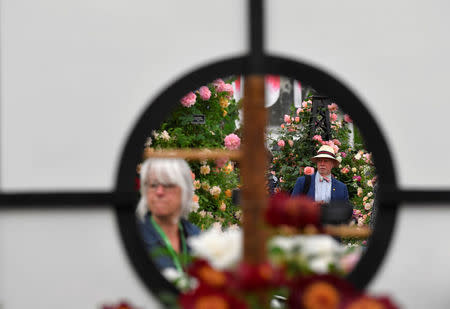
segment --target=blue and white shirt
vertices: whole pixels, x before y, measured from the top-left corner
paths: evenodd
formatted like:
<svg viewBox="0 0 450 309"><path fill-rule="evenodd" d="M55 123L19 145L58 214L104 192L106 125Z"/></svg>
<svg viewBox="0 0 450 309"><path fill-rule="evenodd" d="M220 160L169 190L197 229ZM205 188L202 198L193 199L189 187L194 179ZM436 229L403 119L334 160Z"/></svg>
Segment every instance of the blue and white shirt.
<svg viewBox="0 0 450 309"><path fill-rule="evenodd" d="M323 180L323 177L318 173L317 172L315 179L315 201L320 202L324 202L328 203L330 201L331 197L331 189L332 185L331 174L327 176L326 176L329 180L330 181Z"/></svg>

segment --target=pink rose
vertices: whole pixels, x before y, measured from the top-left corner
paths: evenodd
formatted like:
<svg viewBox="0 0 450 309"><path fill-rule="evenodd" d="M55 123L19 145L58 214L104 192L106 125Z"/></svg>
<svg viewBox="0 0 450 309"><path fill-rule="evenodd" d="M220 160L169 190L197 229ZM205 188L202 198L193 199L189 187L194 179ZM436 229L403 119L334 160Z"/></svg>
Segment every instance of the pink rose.
<svg viewBox="0 0 450 309"><path fill-rule="evenodd" d="M349 115L347 114L345 114L344 117L344 121L346 121L348 123L352 123L353 122Z"/></svg>
<svg viewBox="0 0 450 309"><path fill-rule="evenodd" d="M341 172L344 174L348 173L350 170L346 167L345 167L341 169Z"/></svg>
<svg viewBox="0 0 450 309"><path fill-rule="evenodd" d="M333 120L333 122L337 120L337 114L333 113L330 113L330 118L332 122Z"/></svg>
<svg viewBox="0 0 450 309"><path fill-rule="evenodd" d="M189 92L187 95L180 100L181 104L186 107L190 107L194 105L196 102L196 96L193 92Z"/></svg>
<svg viewBox="0 0 450 309"><path fill-rule="evenodd" d="M296 123L300 122L300 117L295 117L295 122L298 122Z"/></svg>
<svg viewBox="0 0 450 309"><path fill-rule="evenodd" d="M315 135L315 137L314 135L312 139L317 141L322 142L322 138L321 135Z"/></svg>
<svg viewBox="0 0 450 309"><path fill-rule="evenodd" d="M361 176L353 176L353 179L359 182L360 180L361 182Z"/></svg>
<svg viewBox="0 0 450 309"><path fill-rule="evenodd" d="M291 123L291 117L288 115L284 115L284 122L289 123L287 124Z"/></svg>
<svg viewBox="0 0 450 309"><path fill-rule="evenodd" d="M294 143L293 140L288 140L288 143L290 147L293 147Z"/></svg>
<svg viewBox="0 0 450 309"><path fill-rule="evenodd" d="M303 112L302 108L298 108L296 111L297 116L298 115L302 112Z"/></svg>
<svg viewBox="0 0 450 309"><path fill-rule="evenodd" d="M286 145L285 144L284 140L279 140L277 144L279 144L277 145L282 148Z"/></svg>
<svg viewBox="0 0 450 309"><path fill-rule="evenodd" d="M279 126L283 129L286 127L284 126L286 125L282 124Z"/></svg>
<svg viewBox="0 0 450 309"><path fill-rule="evenodd" d="M341 152L341 156L344 158L348 155L344 152Z"/></svg>
<svg viewBox="0 0 450 309"><path fill-rule="evenodd" d="M290 132L294 132L295 130L295 128L289 127L288 130Z"/></svg>
<svg viewBox="0 0 450 309"><path fill-rule="evenodd" d="M328 109L330 112L334 112L338 110L338 108L337 104L333 103L329 105L328 104Z"/></svg>
<svg viewBox="0 0 450 309"><path fill-rule="evenodd" d="M357 264L360 259L361 253L356 250L342 257L339 262L342 269L347 273L354 269L355 265Z"/></svg>
<svg viewBox="0 0 450 309"><path fill-rule="evenodd" d="M230 150L235 150L239 148L240 144L240 138L236 135L233 133L228 135L224 138L225 147Z"/></svg>
<svg viewBox="0 0 450 309"><path fill-rule="evenodd" d="M219 158L215 160L215 165L216 163L217 168L221 168L228 162L228 158Z"/></svg>
<svg viewBox="0 0 450 309"><path fill-rule="evenodd" d="M216 87L216 91L219 92L228 92L229 96L232 96L233 94L233 86L231 84L227 84L223 83L224 84L220 84Z"/></svg>
<svg viewBox="0 0 450 309"><path fill-rule="evenodd" d="M225 84L223 80L219 78L220 79L215 79L217 80L213 81L213 84L217 91L217 87L218 89L219 85L221 85Z"/></svg>
<svg viewBox="0 0 450 309"><path fill-rule="evenodd" d="M304 170L304 174L306 175L310 175L314 174L314 168L309 166L307 167L305 167Z"/></svg>
<svg viewBox="0 0 450 309"><path fill-rule="evenodd" d="M308 106L308 103L305 101L302 102L302 107L305 108Z"/></svg>
<svg viewBox="0 0 450 309"><path fill-rule="evenodd" d="M332 140L334 144L340 146L341 144L341 143L338 139L334 139Z"/></svg>
<svg viewBox="0 0 450 309"><path fill-rule="evenodd" d="M208 87L204 86L202 86L201 88L200 86L199 92L200 96L203 101L205 101L209 100L211 96L211 92Z"/></svg>

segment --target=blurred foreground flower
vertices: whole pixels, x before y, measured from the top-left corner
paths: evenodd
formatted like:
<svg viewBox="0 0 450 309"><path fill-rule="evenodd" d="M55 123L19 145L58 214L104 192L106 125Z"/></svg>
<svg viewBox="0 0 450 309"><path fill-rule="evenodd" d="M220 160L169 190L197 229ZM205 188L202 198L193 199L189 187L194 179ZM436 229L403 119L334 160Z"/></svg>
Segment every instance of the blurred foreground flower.
<svg viewBox="0 0 450 309"><path fill-rule="evenodd" d="M197 236L191 237L187 240L192 251L192 255L198 258L205 259L215 268L220 270L229 269L236 265L241 258L242 254L242 234L240 229L230 229L222 231L218 228L211 228Z"/></svg>
<svg viewBox="0 0 450 309"><path fill-rule="evenodd" d="M291 198L285 193L277 193L271 197L268 207L265 213L265 219L267 223L273 226L288 225L296 228L303 227L310 225L317 227L320 225L320 209L319 204L308 197L304 196L298 196Z"/></svg>

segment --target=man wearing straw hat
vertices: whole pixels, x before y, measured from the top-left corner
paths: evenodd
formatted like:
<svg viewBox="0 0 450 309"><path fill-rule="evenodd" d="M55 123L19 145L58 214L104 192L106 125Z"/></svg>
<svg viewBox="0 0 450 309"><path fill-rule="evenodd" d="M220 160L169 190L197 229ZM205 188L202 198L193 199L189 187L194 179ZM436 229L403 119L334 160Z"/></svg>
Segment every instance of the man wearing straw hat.
<svg viewBox="0 0 450 309"><path fill-rule="evenodd" d="M344 201L348 202L349 199L347 186L343 183L331 176L331 172L332 168L338 166L339 162L336 158L333 147L326 145L322 145L318 151L316 156L310 159L317 165L317 172L312 175L308 175L300 177L297 180L292 193L292 196L301 195L306 195L319 202L327 203L331 201Z"/></svg>

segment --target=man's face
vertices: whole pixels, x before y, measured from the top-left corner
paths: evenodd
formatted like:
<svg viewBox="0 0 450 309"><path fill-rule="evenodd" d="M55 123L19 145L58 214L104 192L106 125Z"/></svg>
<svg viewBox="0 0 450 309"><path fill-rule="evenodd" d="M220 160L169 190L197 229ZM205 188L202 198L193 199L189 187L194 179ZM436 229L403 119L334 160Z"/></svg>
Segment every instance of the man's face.
<svg viewBox="0 0 450 309"><path fill-rule="evenodd" d="M318 158L316 162L318 171L321 176L326 176L331 174L331 171L334 166L335 163L334 160L327 158Z"/></svg>

